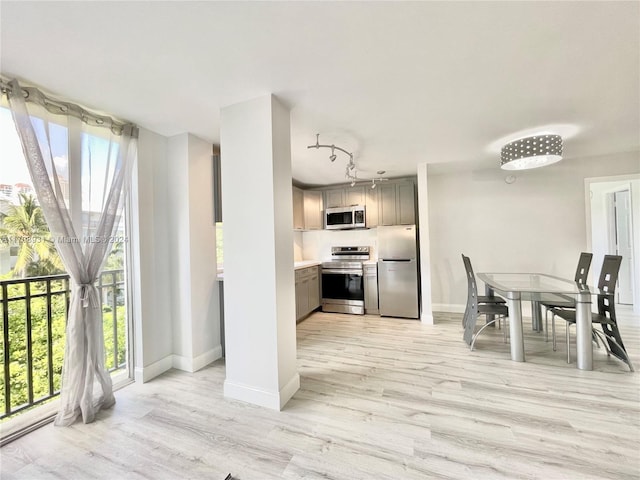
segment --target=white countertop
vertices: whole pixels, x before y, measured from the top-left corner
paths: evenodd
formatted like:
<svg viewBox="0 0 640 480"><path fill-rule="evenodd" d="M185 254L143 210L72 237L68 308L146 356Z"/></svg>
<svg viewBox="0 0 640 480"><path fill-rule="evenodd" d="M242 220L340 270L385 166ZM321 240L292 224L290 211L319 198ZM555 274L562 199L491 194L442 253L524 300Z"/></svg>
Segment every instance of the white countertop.
<svg viewBox="0 0 640 480"><path fill-rule="evenodd" d="M320 265L321 265L322 262L315 260L305 260L301 261L298 261L294 262L294 270Z"/></svg>
<svg viewBox="0 0 640 480"><path fill-rule="evenodd" d="M321 265L322 261L312 260L304 260L302 261L298 261L294 262L294 270L297 270L309 267ZM219 281L223 281L224 279L224 272L222 271L217 273L216 280Z"/></svg>

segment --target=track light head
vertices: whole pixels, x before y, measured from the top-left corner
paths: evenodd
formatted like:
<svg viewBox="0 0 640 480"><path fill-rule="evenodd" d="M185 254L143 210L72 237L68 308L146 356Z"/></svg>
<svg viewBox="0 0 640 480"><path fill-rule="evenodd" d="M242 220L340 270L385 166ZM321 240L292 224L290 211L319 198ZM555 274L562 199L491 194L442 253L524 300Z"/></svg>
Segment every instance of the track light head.
<svg viewBox="0 0 640 480"><path fill-rule="evenodd" d="M373 189L377 188L376 187L375 179L372 179L372 184L371 188Z"/></svg>
<svg viewBox="0 0 640 480"><path fill-rule="evenodd" d="M329 158L331 162L334 162L336 160L336 156L334 152L335 147L332 144L331 149L331 151L332 153Z"/></svg>

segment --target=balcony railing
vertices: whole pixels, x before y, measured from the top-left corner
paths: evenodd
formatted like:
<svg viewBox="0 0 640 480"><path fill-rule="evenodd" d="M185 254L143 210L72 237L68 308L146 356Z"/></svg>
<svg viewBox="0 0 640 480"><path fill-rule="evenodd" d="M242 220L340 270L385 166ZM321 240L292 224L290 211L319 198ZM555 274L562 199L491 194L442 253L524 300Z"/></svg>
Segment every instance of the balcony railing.
<svg viewBox="0 0 640 480"><path fill-rule="evenodd" d="M64 274L0 281L0 308L2 347L1 351L2 371L0 389L0 420L57 396L60 391L66 326L70 296L69 276ZM105 341L105 366L112 372L126 367L126 323L124 269L103 271L96 285L100 293Z"/></svg>

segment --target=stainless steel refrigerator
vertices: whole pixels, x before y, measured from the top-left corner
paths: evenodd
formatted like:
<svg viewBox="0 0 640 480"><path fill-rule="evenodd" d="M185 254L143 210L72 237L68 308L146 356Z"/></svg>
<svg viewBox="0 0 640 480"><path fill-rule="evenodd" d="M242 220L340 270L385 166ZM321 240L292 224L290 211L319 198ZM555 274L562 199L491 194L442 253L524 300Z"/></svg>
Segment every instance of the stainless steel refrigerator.
<svg viewBox="0 0 640 480"><path fill-rule="evenodd" d="M416 225L397 225L395 226L381 226L377 227L378 245L378 275L379 305L380 315L385 316L412 318L419 318L419 290L416 229Z"/></svg>

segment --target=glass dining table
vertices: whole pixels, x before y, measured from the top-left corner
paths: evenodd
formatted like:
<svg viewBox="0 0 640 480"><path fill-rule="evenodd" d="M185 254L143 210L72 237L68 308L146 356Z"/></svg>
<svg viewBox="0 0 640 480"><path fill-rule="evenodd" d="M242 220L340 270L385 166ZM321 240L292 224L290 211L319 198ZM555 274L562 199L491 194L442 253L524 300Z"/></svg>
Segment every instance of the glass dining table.
<svg viewBox="0 0 640 480"><path fill-rule="evenodd" d="M539 273L478 273L477 277L485 283L489 294L494 293L505 298L509 313L509 325L511 356L512 361L525 362L525 354L522 315L522 301L533 301L535 306L534 311L539 308L537 303L545 295L556 295L575 300L576 304L576 332L577 354L577 368L583 370L593 370L592 323L592 296L602 293L598 288L578 283L572 280Z"/></svg>

